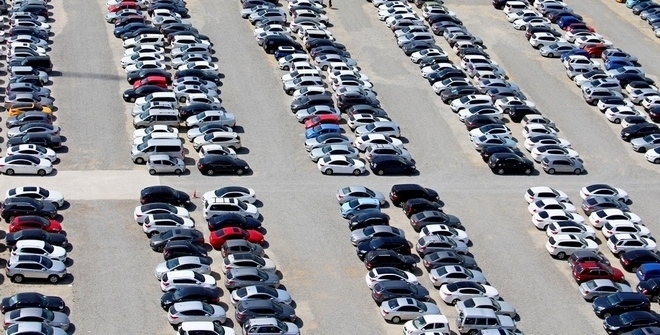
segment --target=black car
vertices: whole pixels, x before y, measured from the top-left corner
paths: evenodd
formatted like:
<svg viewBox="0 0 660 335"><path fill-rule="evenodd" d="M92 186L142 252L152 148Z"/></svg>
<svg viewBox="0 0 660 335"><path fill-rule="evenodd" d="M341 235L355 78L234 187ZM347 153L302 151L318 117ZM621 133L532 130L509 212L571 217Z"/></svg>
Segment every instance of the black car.
<svg viewBox="0 0 660 335"><path fill-rule="evenodd" d="M214 231L222 229L226 227L238 227L244 229L251 229L256 230L260 229L262 225L260 221L251 217L247 217L236 213L226 213L222 214L216 215L208 219L208 227L209 231Z"/></svg>
<svg viewBox="0 0 660 335"><path fill-rule="evenodd" d="M461 98L465 96L479 94L480 92L476 87L467 85L469 86L463 86L453 87L450 89L442 91L440 95L441 99L443 103L448 104L455 99Z"/></svg>
<svg viewBox="0 0 660 335"><path fill-rule="evenodd" d="M30 111L21 113L17 116L7 118L6 123L7 128L15 127L19 127L24 125L28 123L41 123L52 124L52 115L48 114L41 111Z"/></svg>
<svg viewBox="0 0 660 335"><path fill-rule="evenodd" d="M578 263L587 262L594 262L601 263L605 264L609 266L610 264L609 260L605 257L602 253L598 252L582 250L579 250L570 255L567 260L572 270Z"/></svg>
<svg viewBox="0 0 660 335"><path fill-rule="evenodd" d="M504 124L504 122L500 119L487 115L476 114L467 117L464 122L465 125L468 131L478 128L485 125L496 124Z"/></svg>
<svg viewBox="0 0 660 335"><path fill-rule="evenodd" d="M413 214L410 218L410 223L413 228L416 232L420 232L423 227L427 225L434 224L443 224L451 227L460 229L462 228L462 224L459 218L455 216L446 214L443 212L435 210L429 210Z"/></svg>
<svg viewBox="0 0 660 335"><path fill-rule="evenodd" d="M123 94L123 98L125 102L134 102L138 98L143 97L149 94L157 92L170 92L169 88L165 88L155 85L143 85L136 89L132 88L126 89Z"/></svg>
<svg viewBox="0 0 660 335"><path fill-rule="evenodd" d="M521 157L516 154L512 153L498 152L491 155L488 162L490 169L495 173L502 175L506 173L520 174L521 173L528 175L530 175L534 170L533 162L524 157Z"/></svg>
<svg viewBox="0 0 660 335"><path fill-rule="evenodd" d="M305 109L313 106L317 106L322 105L327 106L334 107L334 102L332 96L322 95L313 95L311 96L302 96L293 100L290 107L294 113L302 109Z"/></svg>
<svg viewBox="0 0 660 335"><path fill-rule="evenodd" d="M174 78L189 77L197 77L201 79L213 82L217 84L221 84L221 78L219 74L213 72L196 69L187 69L183 70L178 70L175 74Z"/></svg>
<svg viewBox="0 0 660 335"><path fill-rule="evenodd" d="M638 267L643 264L648 263L660 263L660 256L654 252L649 250L643 250L633 250L626 252L621 255L619 259L620 263L625 270L631 272L636 272Z"/></svg>
<svg viewBox="0 0 660 335"><path fill-rule="evenodd" d="M525 37L529 40L533 34L538 33L548 33L553 35L557 37L561 37L561 33L560 33L553 28L548 26L531 26L527 28L525 33Z"/></svg>
<svg viewBox="0 0 660 335"><path fill-rule="evenodd" d="M157 30L156 28L151 27L145 23L137 22L133 23L131 23L124 26L118 27L113 30L113 35L117 38L123 38L124 35L132 34L133 32L138 30L142 28L147 28Z"/></svg>
<svg viewBox="0 0 660 335"><path fill-rule="evenodd" d="M56 233L50 233L38 228L32 229L26 229L13 233L8 233L5 238L5 242L7 246L11 246L15 245L18 241L27 240L37 240L46 242L52 245L57 246L66 247L68 244L68 240L66 236L62 234Z"/></svg>
<svg viewBox="0 0 660 335"><path fill-rule="evenodd" d="M263 248L257 244L249 242L245 240L239 239L234 239L232 240L228 240L221 246L220 250L223 257L226 257L231 254L244 253L250 253L259 256L264 257L265 253Z"/></svg>
<svg viewBox="0 0 660 335"><path fill-rule="evenodd" d="M576 18L581 21L582 21L582 17L576 14L571 11L565 10L556 10L554 11L549 11L544 14L551 22L552 23L557 23L561 17L571 16Z"/></svg>
<svg viewBox="0 0 660 335"><path fill-rule="evenodd" d="M417 170L414 162L397 155L380 155L373 158L370 162L370 168L375 174L380 175L385 175L414 174Z"/></svg>
<svg viewBox="0 0 660 335"><path fill-rule="evenodd" d="M490 55L481 48L477 47L470 47L466 48L460 49L457 55L461 58L463 58L467 55L481 55L489 59L490 59Z"/></svg>
<svg viewBox="0 0 660 335"><path fill-rule="evenodd" d="M442 212L443 204L434 201L430 201L424 198L414 198L408 200L401 205L401 207L405 215L409 218L413 215L425 211L438 211Z"/></svg>
<svg viewBox="0 0 660 335"><path fill-rule="evenodd" d="M451 27L459 27L459 29L462 25L456 23L451 21L439 21L434 23L433 23L430 28L433 33L437 35L443 35L446 30Z"/></svg>
<svg viewBox="0 0 660 335"><path fill-rule="evenodd" d="M513 148L502 145L497 145L493 146L488 146L482 149L480 153L482 158L484 162L488 163L490 156L496 153L510 153L518 155L520 157L524 157L524 153L516 147Z"/></svg>
<svg viewBox="0 0 660 335"><path fill-rule="evenodd" d="M273 54L279 47L284 46L290 46L296 49L302 49L302 45L290 38L282 35L267 35L264 39L262 46L265 52L269 54Z"/></svg>
<svg viewBox="0 0 660 335"><path fill-rule="evenodd" d="M660 133L660 128L658 125L651 123L640 123L642 124L637 124L626 127L622 129L620 133L621 137L624 141L629 142L633 139L643 137L651 134L655 134Z"/></svg>
<svg viewBox="0 0 660 335"><path fill-rule="evenodd" d="M633 330L642 327L656 327L660 326L660 315L654 312L644 311L634 311L630 312L626 312L618 315L613 315L604 319L603 326L607 333L611 335L616 334L623 334L624 332Z"/></svg>
<svg viewBox="0 0 660 335"><path fill-rule="evenodd" d="M66 307L65 302L60 297L52 296L47 296L34 292L22 292L9 297L3 298L0 304L0 311L4 314L11 311L22 308L42 308L54 311L64 311Z"/></svg>
<svg viewBox="0 0 660 335"><path fill-rule="evenodd" d="M655 85L655 83L653 79L637 74L627 73L621 73L623 74L618 74L614 77L619 81L621 87L623 87L627 86L630 82L635 81L644 81L651 85Z"/></svg>
<svg viewBox="0 0 660 335"><path fill-rule="evenodd" d="M122 40L126 40L130 38L134 38L142 34L161 34L160 30L154 27L147 25L141 22L134 22L136 23L131 23L126 26L134 25L145 25L143 27L140 27L133 29L135 30L130 30L121 36Z"/></svg>
<svg viewBox="0 0 660 335"><path fill-rule="evenodd" d="M449 265L460 265L466 268L471 269L478 269L478 265L474 258L467 256L461 255L454 251L449 250L447 251L441 251L430 253L425 255L423 259L423 263L425 268L430 271L432 269Z"/></svg>
<svg viewBox="0 0 660 335"><path fill-rule="evenodd" d="M181 118L186 119L191 116L197 115L205 111L210 110L220 110L223 108L216 105L205 103L195 102L197 103L192 103L185 106L180 107L179 112Z"/></svg>
<svg viewBox="0 0 660 335"><path fill-rule="evenodd" d="M162 76L166 78L168 85L172 83L171 79L172 75L166 70L160 69L146 69L139 71L134 71L128 74L127 75L127 80L129 84L133 85L137 81L141 80L149 76Z"/></svg>
<svg viewBox="0 0 660 335"><path fill-rule="evenodd" d="M532 107L526 106L511 106L504 109L504 113L508 115L512 122L516 122L517 123L521 122L524 116L534 114L542 114L537 109Z"/></svg>
<svg viewBox="0 0 660 335"><path fill-rule="evenodd" d="M411 253L411 245L404 237L396 236L390 237L377 237L366 240L361 242L357 244L356 248L356 252L360 260L364 260L365 255L370 251L375 250L393 250L401 254L408 255Z"/></svg>
<svg viewBox="0 0 660 335"><path fill-rule="evenodd" d="M154 10L159 9L167 9L171 12L177 13L178 14L183 18L189 18L188 11L189 10L182 5L180 5L171 3L167 3L157 2L152 4L148 7L147 12L148 14L153 16Z"/></svg>
<svg viewBox="0 0 660 335"><path fill-rule="evenodd" d="M168 241L163 249L163 257L165 261L175 258L179 257L188 256L207 257L208 255L206 251L203 246L192 241L187 241Z"/></svg>
<svg viewBox="0 0 660 335"><path fill-rule="evenodd" d="M508 0L492 0L492 4L495 9L502 10L506 4Z"/></svg>
<svg viewBox="0 0 660 335"><path fill-rule="evenodd" d="M372 115L376 117L389 117L387 113L384 109L375 107L368 105L354 105L346 110L346 113L349 117L353 115L360 114L368 114Z"/></svg>
<svg viewBox="0 0 660 335"><path fill-rule="evenodd" d="M217 304L219 301L219 292L215 289L200 287L184 287L165 293L161 298L161 307L166 311L173 305L178 302L193 301L200 301L212 304Z"/></svg>
<svg viewBox="0 0 660 335"><path fill-rule="evenodd" d="M644 294L633 292L620 292L605 296L596 298L592 303L592 307L595 314L600 318L608 318L609 316L631 311L650 311L650 303Z"/></svg>
<svg viewBox="0 0 660 335"><path fill-rule="evenodd" d="M587 197L582 201L581 207L584 212L588 216L597 211L607 209L618 209L624 212L629 212L630 210L628 206L623 201L619 201L616 197L593 195ZM608 229L612 229L612 226L608 226L608 222L602 227ZM638 232L637 230L630 232L634 233Z"/></svg>
<svg viewBox="0 0 660 335"><path fill-rule="evenodd" d="M654 106L647 110L650 118L653 122L660 122L660 105L656 106Z"/></svg>
<svg viewBox="0 0 660 335"><path fill-rule="evenodd" d="M413 284L406 281L390 280L376 282L372 289L372 297L375 302L380 305L384 301L399 298L413 298L422 301L426 301L430 300L429 291L420 284L419 283Z"/></svg>
<svg viewBox="0 0 660 335"><path fill-rule="evenodd" d="M289 305L272 300L249 299L239 301L236 305L235 319L238 323L242 324L253 318L261 318L266 317L271 318L275 318L279 320L293 322L297 319L294 308Z"/></svg>
<svg viewBox="0 0 660 335"><path fill-rule="evenodd" d="M166 203L177 206L184 206L190 203L190 199L189 195L184 192L174 189L168 186L158 185L160 186L153 186L147 187L141 190L140 197L140 203L145 204L157 202L161 202Z"/></svg>
<svg viewBox="0 0 660 335"><path fill-rule="evenodd" d="M45 83L38 75L16 75L18 76L14 76L10 77L9 82L10 84L15 83L28 83L43 87Z"/></svg>
<svg viewBox="0 0 660 335"><path fill-rule="evenodd" d="M407 43L406 43L401 46L401 48L406 55L409 56L413 54L415 52L431 48L437 48L441 50L442 50L440 47L431 42L425 41L411 41Z"/></svg>
<svg viewBox="0 0 660 335"><path fill-rule="evenodd" d="M400 207L402 204L411 199L418 198L422 198L431 201L439 201L438 193L434 189L426 188L418 184L396 184L392 186L389 194L389 198L394 206Z"/></svg>
<svg viewBox="0 0 660 335"><path fill-rule="evenodd" d="M367 105L372 106L377 108L380 107L380 103L377 98L372 98L368 96L359 94L344 94L337 97L337 108L344 112L349 108L355 105Z"/></svg>
<svg viewBox="0 0 660 335"><path fill-rule="evenodd" d="M61 148L62 144L62 140L60 136L42 133L29 133L22 136L16 136L11 138L7 140L7 147L15 146L22 144L34 144L53 149Z"/></svg>
<svg viewBox="0 0 660 335"><path fill-rule="evenodd" d="M637 292L644 295L646 297L651 301L660 301L660 278L652 278L644 281L640 281L636 287Z"/></svg>
<svg viewBox="0 0 660 335"><path fill-rule="evenodd" d="M35 27L15 26L9 30L7 34L10 36L27 35L33 36L43 40L48 40L49 36L48 32L37 28Z"/></svg>
<svg viewBox="0 0 660 335"><path fill-rule="evenodd" d="M467 78L466 74L462 71L454 68L439 68L439 70L429 73L426 78L430 85L437 83L435 82L440 82L450 78ZM458 86L449 86L439 91L439 96L444 92L456 87L467 86L471 86L466 84Z"/></svg>
<svg viewBox="0 0 660 335"><path fill-rule="evenodd" d="M493 101L499 99L503 98L512 97L518 98L526 101L527 97L519 91L515 89L504 87L494 87L492 88L487 88L479 91L484 91L484 94L490 96Z"/></svg>
<svg viewBox="0 0 660 335"><path fill-rule="evenodd" d="M153 235L150 239L150 246L153 250L158 252L162 252L166 244L170 241L190 241L199 244L204 244L204 238L203 233L196 229L172 229L166 231L162 233Z"/></svg>
<svg viewBox="0 0 660 335"><path fill-rule="evenodd" d="M218 155L212 154L199 159L197 166L199 170L202 174L211 175L222 173L234 173L238 175L242 175L250 169L246 161L229 155Z"/></svg>
<svg viewBox="0 0 660 335"><path fill-rule="evenodd" d="M392 250L373 250L366 254L364 258L365 267L370 270L379 267L392 267L407 271L413 271L416 267L417 260L413 256L400 254Z"/></svg>
<svg viewBox="0 0 660 335"><path fill-rule="evenodd" d="M146 23L146 18L142 15L131 15L129 16L121 17L117 18L114 22L115 28L117 28L128 24L137 22Z"/></svg>
<svg viewBox="0 0 660 335"><path fill-rule="evenodd" d="M28 56L19 58L14 58L10 60L7 64L7 68L10 69L15 66L29 66L36 70L43 71L49 73L52 71L53 65L51 61L50 56L46 55L36 55L32 56Z"/></svg>
<svg viewBox="0 0 660 335"><path fill-rule="evenodd" d="M331 46L337 49L346 51L346 47L342 44L328 39L318 38L310 38L312 39L308 39L305 43L305 48L309 51L310 51L315 48L325 46Z"/></svg>
<svg viewBox="0 0 660 335"><path fill-rule="evenodd" d="M165 38L169 38L170 34L175 32L182 31L191 32L199 35L199 31L195 28L189 25L188 25L181 23L168 23L170 24L163 25L159 28L161 33L167 37Z"/></svg>
<svg viewBox="0 0 660 335"><path fill-rule="evenodd" d="M454 23L458 25L463 25L462 21L456 17L448 14L432 14L434 15L430 15L427 19L427 22L432 25L439 22L450 22Z"/></svg>
<svg viewBox="0 0 660 335"><path fill-rule="evenodd" d="M326 46L317 46L309 50L310 56L313 58L315 58L322 55L338 55L344 57L351 57L350 53L347 52L343 50L330 45Z"/></svg>
<svg viewBox="0 0 660 335"><path fill-rule="evenodd" d="M19 216L32 215L46 217L52 219L57 216L57 209L54 204L48 201L42 201L27 197L14 197L12 198L6 198L0 206L0 215L6 222L10 222L11 218Z"/></svg>
<svg viewBox="0 0 660 335"><path fill-rule="evenodd" d="M48 19L49 15L48 9L45 4L24 4L17 7L18 8L15 7L10 10L10 13L19 12L26 12L31 13Z"/></svg>
<svg viewBox="0 0 660 335"><path fill-rule="evenodd" d="M390 218L388 214L383 213L378 210L370 210L362 212L358 215L351 217L348 223L349 229L352 231L359 229L365 228L370 226L385 225L389 225Z"/></svg>

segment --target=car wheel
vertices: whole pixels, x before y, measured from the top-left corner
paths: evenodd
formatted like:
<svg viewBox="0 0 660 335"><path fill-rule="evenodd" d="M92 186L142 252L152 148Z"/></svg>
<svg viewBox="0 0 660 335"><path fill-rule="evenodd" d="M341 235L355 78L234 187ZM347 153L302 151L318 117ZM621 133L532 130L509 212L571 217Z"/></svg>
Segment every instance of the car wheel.
<svg viewBox="0 0 660 335"><path fill-rule="evenodd" d="M530 175L532 173L532 169L528 168L524 171L525 176L526 175Z"/></svg>
<svg viewBox="0 0 660 335"><path fill-rule="evenodd" d="M24 277L25 276L19 274L15 275L11 278L13 282L19 283L23 282Z"/></svg>
<svg viewBox="0 0 660 335"><path fill-rule="evenodd" d="M361 175L361 171L357 169L353 171L353 173L356 177L357 176Z"/></svg>
<svg viewBox="0 0 660 335"><path fill-rule="evenodd" d="M55 275L52 275L48 277L49 281L54 284L58 282L59 281L59 277Z"/></svg>
<svg viewBox="0 0 660 335"><path fill-rule="evenodd" d="M290 89L285 92L287 95L293 95L294 92L295 91Z"/></svg>
<svg viewBox="0 0 660 335"><path fill-rule="evenodd" d="M38 175L40 176L44 176L46 175L46 171L42 169L39 169L37 172Z"/></svg>
<svg viewBox="0 0 660 335"><path fill-rule="evenodd" d="M285 71L289 71L289 67L287 66L285 66L281 69Z"/></svg>
<svg viewBox="0 0 660 335"><path fill-rule="evenodd" d="M139 157L137 158L136 158L134 162L137 164L144 164L145 162L143 158Z"/></svg>
<svg viewBox="0 0 660 335"><path fill-rule="evenodd" d="M13 175L15 173L13 169L7 169L5 172L5 174L9 175Z"/></svg>
<svg viewBox="0 0 660 335"><path fill-rule="evenodd" d="M383 170L379 170L378 169L377 174L382 176L383 174L384 176L384 171Z"/></svg>
<svg viewBox="0 0 660 335"><path fill-rule="evenodd" d="M604 320L605 319L611 316L611 313L604 313L603 316Z"/></svg>
<svg viewBox="0 0 660 335"><path fill-rule="evenodd" d="M653 162L656 164L660 164L660 158L655 158Z"/></svg>
<svg viewBox="0 0 660 335"><path fill-rule="evenodd" d="M640 147L638 150L638 152L643 153L644 153L648 150L644 147Z"/></svg>
<svg viewBox="0 0 660 335"><path fill-rule="evenodd" d="M323 172L327 175L331 175L333 174L333 170L331 169L327 169Z"/></svg>
<svg viewBox="0 0 660 335"><path fill-rule="evenodd" d="M455 299L451 301L451 305L455 305L461 300L459 299Z"/></svg>
<svg viewBox="0 0 660 335"><path fill-rule="evenodd" d="M136 100L136 98L134 97L132 97L129 99L131 103L134 103Z"/></svg>
<svg viewBox="0 0 660 335"><path fill-rule="evenodd" d="M553 168L549 169L548 169L547 173L550 174L554 174L556 172L555 169L551 169Z"/></svg>
<svg viewBox="0 0 660 335"><path fill-rule="evenodd" d="M160 245L162 246L158 246L156 249L157 252L163 252L164 248L164 246Z"/></svg>
<svg viewBox="0 0 660 335"><path fill-rule="evenodd" d="M150 175L156 175L156 171L154 169L150 169L149 172Z"/></svg>
<svg viewBox="0 0 660 335"><path fill-rule="evenodd" d="M156 232L150 232L146 234L148 238L150 238L154 236L155 234L156 236Z"/></svg>
<svg viewBox="0 0 660 335"><path fill-rule="evenodd" d="M210 176L214 174L214 171L211 169L210 169L205 173Z"/></svg>
<svg viewBox="0 0 660 335"><path fill-rule="evenodd" d="M616 124L620 124L621 122L621 120L617 118L617 119L614 120L615 125Z"/></svg>
<svg viewBox="0 0 660 335"><path fill-rule="evenodd" d="M564 252L560 252L556 255L558 259L562 260L566 258L566 254Z"/></svg>
<svg viewBox="0 0 660 335"><path fill-rule="evenodd" d="M236 171L237 175L242 175L244 174L244 170L243 169L239 169Z"/></svg>
<svg viewBox="0 0 660 335"><path fill-rule="evenodd" d="M579 175L582 173L582 170L578 168L579 169L575 169L574 172L574 174Z"/></svg>
<svg viewBox="0 0 660 335"><path fill-rule="evenodd" d="M182 173L183 172L179 169L177 169L173 172L177 175L181 175Z"/></svg>
<svg viewBox="0 0 660 335"><path fill-rule="evenodd" d="M501 168L497 170L497 174L502 175L505 173L505 170Z"/></svg>
<svg viewBox="0 0 660 335"><path fill-rule="evenodd" d="M401 322L401 318L397 316L394 317L390 320L394 323L398 323L397 324L400 322Z"/></svg>

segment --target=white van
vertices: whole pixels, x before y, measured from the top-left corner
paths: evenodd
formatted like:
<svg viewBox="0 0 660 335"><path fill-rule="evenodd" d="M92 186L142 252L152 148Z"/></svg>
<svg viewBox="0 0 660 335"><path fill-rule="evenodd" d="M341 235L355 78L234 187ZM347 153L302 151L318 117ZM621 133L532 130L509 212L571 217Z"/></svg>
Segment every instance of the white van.
<svg viewBox="0 0 660 335"><path fill-rule="evenodd" d="M153 139L133 147L131 151L131 159L137 164L144 164L147 160L149 156L157 154L163 154L182 159L184 159L184 150L182 142L180 139Z"/></svg>

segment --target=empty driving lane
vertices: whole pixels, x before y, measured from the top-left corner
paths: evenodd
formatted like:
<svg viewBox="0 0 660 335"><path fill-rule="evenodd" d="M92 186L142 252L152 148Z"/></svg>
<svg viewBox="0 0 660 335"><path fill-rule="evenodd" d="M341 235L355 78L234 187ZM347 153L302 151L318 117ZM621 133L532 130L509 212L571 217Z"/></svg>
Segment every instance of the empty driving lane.
<svg viewBox="0 0 660 335"><path fill-rule="evenodd" d="M109 41L104 18L104 1L79 2L54 1L53 48L51 55L54 66L52 93L55 99L57 123L63 128L62 133L66 139L65 152L56 168L62 170L102 169L107 170L132 168L130 160L126 159L129 148L124 135L127 116L124 112L124 104L118 92L125 85L125 79L118 76Z"/></svg>

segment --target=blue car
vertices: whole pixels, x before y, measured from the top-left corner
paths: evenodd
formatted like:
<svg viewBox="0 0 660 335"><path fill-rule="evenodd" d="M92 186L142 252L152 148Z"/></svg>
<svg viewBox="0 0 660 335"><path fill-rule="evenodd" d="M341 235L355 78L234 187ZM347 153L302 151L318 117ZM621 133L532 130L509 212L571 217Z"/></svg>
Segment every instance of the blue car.
<svg viewBox="0 0 660 335"><path fill-rule="evenodd" d="M342 217L346 219L350 219L355 216L363 213L369 211L380 211L380 202L378 199L370 198L361 198L352 200L341 205L340 210Z"/></svg>
<svg viewBox="0 0 660 335"><path fill-rule="evenodd" d="M565 30L570 24L577 23L582 23L584 22L580 19L574 16L565 16L560 18L557 22L558 26L562 29Z"/></svg>
<svg viewBox="0 0 660 335"><path fill-rule="evenodd" d="M637 277L640 281L645 281L654 278L660 278L660 264L656 263L645 263L640 266L635 273Z"/></svg>
<svg viewBox="0 0 660 335"><path fill-rule="evenodd" d="M635 65L630 61L624 58L618 57L610 57L604 62L604 66L606 70L609 70L619 68L626 66L630 66L634 67Z"/></svg>
<svg viewBox="0 0 660 335"><path fill-rule="evenodd" d="M590 56L588 52L583 49L580 49L576 48L576 49L563 53L560 58L562 62L563 62L573 55L582 55L588 57L586 58L590 58Z"/></svg>
<svg viewBox="0 0 660 335"><path fill-rule="evenodd" d="M626 0L625 4L628 9L629 7L629 9L638 4L643 2L652 1L650 0Z"/></svg>
<svg viewBox="0 0 660 335"><path fill-rule="evenodd" d="M307 140L308 139L315 138L321 135L326 134L334 133L335 134L339 134L341 133L341 129L339 125L333 124L321 124L306 130L305 135Z"/></svg>

